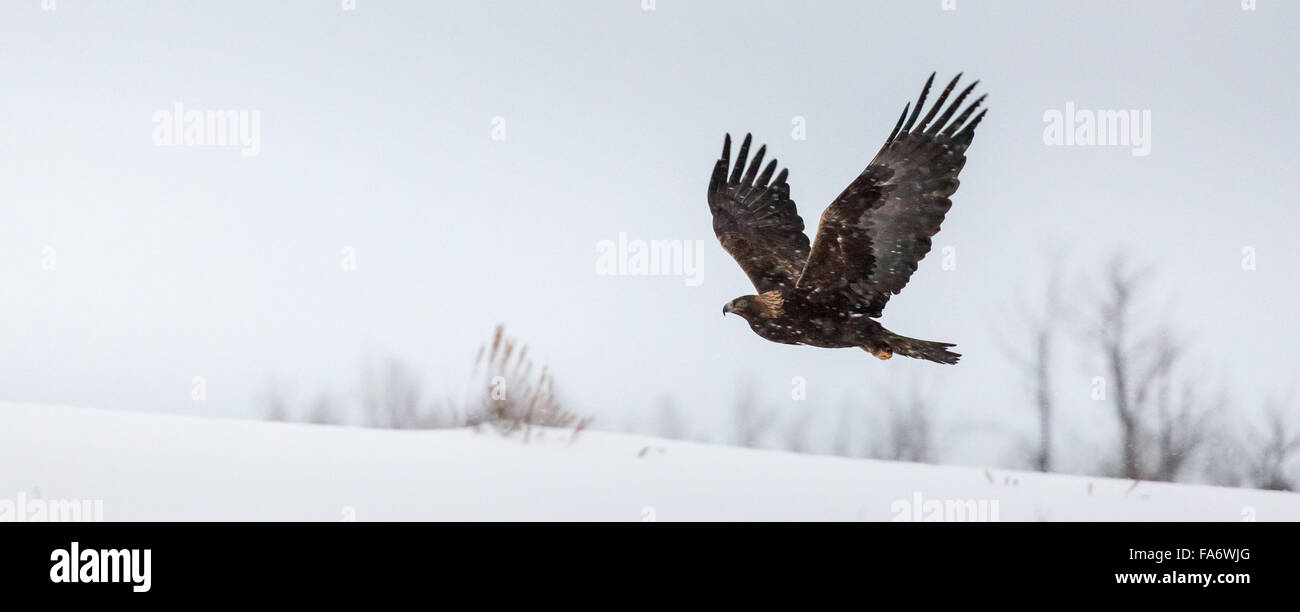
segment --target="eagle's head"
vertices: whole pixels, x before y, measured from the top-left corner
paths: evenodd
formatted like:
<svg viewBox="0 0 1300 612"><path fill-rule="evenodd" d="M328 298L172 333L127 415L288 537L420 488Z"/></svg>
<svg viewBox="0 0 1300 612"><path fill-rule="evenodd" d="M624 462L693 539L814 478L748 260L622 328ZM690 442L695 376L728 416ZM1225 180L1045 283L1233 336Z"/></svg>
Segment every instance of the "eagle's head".
<svg viewBox="0 0 1300 612"><path fill-rule="evenodd" d="M722 312L724 316L730 313L735 313L745 317L751 301L755 296L743 296L730 301L723 306Z"/></svg>
<svg viewBox="0 0 1300 612"><path fill-rule="evenodd" d="M760 318L779 317L783 306L783 301L777 292L774 291L758 295L748 295L735 298L723 306L723 315L734 313L749 321Z"/></svg>

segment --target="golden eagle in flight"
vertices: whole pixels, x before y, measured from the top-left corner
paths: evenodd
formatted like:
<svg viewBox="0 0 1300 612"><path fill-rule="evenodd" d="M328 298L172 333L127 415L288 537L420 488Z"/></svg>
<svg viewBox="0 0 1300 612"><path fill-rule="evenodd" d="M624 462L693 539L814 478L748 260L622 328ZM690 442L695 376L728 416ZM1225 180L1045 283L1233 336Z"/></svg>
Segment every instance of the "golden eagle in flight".
<svg viewBox="0 0 1300 612"><path fill-rule="evenodd" d="M752 137L746 135L729 176L731 140L727 134L707 191L716 236L760 292L730 300L722 312L741 315L758 335L770 341L830 348L859 347L884 360L895 354L947 364L956 363L960 355L948 350L953 344L913 339L892 333L876 321L891 296L900 293L928 251L958 187L966 151L986 110L970 118L985 98L981 96L952 118L979 81L965 88L936 119L962 75L952 79L926 115L917 122L934 79L933 73L925 84L914 108L906 106L886 141L873 160L822 214L815 242L810 243L790 192L785 168L773 177L778 161L762 166L766 146L760 147L752 160L747 160Z"/></svg>

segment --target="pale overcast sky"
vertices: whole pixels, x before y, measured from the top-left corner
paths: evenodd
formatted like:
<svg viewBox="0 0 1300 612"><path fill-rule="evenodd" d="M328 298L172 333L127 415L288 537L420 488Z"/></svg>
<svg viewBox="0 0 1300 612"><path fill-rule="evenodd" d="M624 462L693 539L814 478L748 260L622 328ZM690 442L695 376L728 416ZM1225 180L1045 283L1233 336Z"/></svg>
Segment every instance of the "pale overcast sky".
<svg viewBox="0 0 1300 612"><path fill-rule="evenodd" d="M941 0L816 2L659 0L647 11L640 0L489 2L342 1L112 2L25 0L0 4L0 204L0 275L4 284L0 392L3 399L254 418L270 376L300 392L353 392L366 355L394 355L425 374L431 394L453 396L462 389L478 344L502 321L553 369L566 405L611 430L651 423L657 402L670 396L703 431L728 419L737 387L747 381L785 418L807 410L834 413L847 401L870 413L875 397L918 384L951 416L995 431L954 443L948 458L965 462L997 459L998 427L1030 418L1023 388L998 347L997 328L1015 329L1018 299L1038 293L1048 252L1062 251L1071 270L1093 272L1119 246L1157 272L1151 299L1172 324L1188 332L1203 370L1252 401L1295 385L1300 313L1296 141L1299 4L1264 0L1251 12L1239 0L1074 2L956 0L950 12ZM704 190L724 132L750 133L789 169L792 194L812 234L822 209L864 167L930 72L980 79L991 110L980 128L934 251L884 313L886 327L910 336L958 343L958 366L766 343L720 306L754 289L712 236ZM1151 153L1135 157L1128 147L1046 146L1043 115L1067 106L1150 111ZM237 147L157 147L152 116L180 102L188 109L258 111L259 154L242 157ZM671 277L598 276L597 243L630 238L704 242L699 287ZM1073 407L1065 428L1085 427L1093 362L1071 352L1059 366L1059 391ZM789 400L794 376L807 378L808 402ZM206 379L207 401L190 400L194 376ZM1254 248L1258 269L1242 270L1243 248ZM356 270L340 269L344 248L354 249ZM806 140L792 138L794 117L806 121ZM939 250L955 253L956 270L944 270Z"/></svg>

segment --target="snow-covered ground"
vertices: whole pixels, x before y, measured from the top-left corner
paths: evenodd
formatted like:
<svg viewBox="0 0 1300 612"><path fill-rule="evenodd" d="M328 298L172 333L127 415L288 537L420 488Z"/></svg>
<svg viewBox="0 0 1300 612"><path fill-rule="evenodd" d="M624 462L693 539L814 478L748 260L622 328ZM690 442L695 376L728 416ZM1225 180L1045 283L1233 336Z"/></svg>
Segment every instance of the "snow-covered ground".
<svg viewBox="0 0 1300 612"><path fill-rule="evenodd" d="M0 402L0 516L54 500L101 501L104 520L627 520L781 520L886 521L899 519L1072 520L1300 520L1300 494L852 459L753 450L590 431L541 430L527 442L485 430L393 431L175 416Z"/></svg>

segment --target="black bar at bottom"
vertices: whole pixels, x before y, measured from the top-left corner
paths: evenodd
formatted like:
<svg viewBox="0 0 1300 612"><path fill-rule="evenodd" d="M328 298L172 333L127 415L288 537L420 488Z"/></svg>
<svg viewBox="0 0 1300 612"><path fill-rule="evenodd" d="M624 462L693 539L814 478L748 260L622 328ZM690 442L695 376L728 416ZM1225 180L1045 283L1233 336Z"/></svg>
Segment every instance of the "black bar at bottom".
<svg viewBox="0 0 1300 612"><path fill-rule="evenodd" d="M732 576L764 589L867 587L892 591L914 587L1051 588L1149 596L1209 594L1228 596L1290 591L1296 579L1294 556L1300 533L1298 523L810 524L689 524L655 523L606 524L286 523L32 523L0 525L0 582L5 594L123 596L130 598L184 598L207 592L327 595L384 592L428 595L431 589L558 589L551 597L588 583L660 591Z"/></svg>

